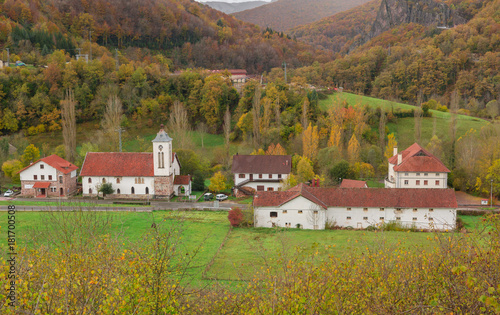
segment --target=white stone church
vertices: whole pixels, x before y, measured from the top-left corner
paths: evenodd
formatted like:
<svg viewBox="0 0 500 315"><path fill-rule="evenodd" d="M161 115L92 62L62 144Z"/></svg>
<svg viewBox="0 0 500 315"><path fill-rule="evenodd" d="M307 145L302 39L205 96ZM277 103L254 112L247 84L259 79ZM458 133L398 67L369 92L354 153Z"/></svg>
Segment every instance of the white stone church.
<svg viewBox="0 0 500 315"><path fill-rule="evenodd" d="M164 130L163 125L153 141L153 152L142 153L132 152L89 152L86 156L81 171L83 196L96 196L100 186L104 183L111 183L115 192L112 197L121 198L167 198L175 195L190 194L190 176L184 176L180 175L181 166L176 154L172 152L172 140Z"/></svg>

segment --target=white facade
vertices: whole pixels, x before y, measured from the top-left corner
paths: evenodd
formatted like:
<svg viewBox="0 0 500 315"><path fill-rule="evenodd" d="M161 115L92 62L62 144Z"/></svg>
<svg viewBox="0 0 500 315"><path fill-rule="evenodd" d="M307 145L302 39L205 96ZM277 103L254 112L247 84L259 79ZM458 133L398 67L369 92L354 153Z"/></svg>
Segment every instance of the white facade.
<svg viewBox="0 0 500 315"><path fill-rule="evenodd" d="M91 176L86 176L82 178L82 189L83 195L93 196L97 196L99 188L103 183L111 183L112 187L115 191L114 194L121 195L155 195L154 186L154 177L115 177L105 176L101 177Z"/></svg>
<svg viewBox="0 0 500 315"><path fill-rule="evenodd" d="M23 181L34 181L32 180L39 181L57 181L57 170L53 167L43 161L39 161L39 162L24 170L20 172L20 180ZM72 178L76 176L76 170L71 173Z"/></svg>
<svg viewBox="0 0 500 315"><path fill-rule="evenodd" d="M396 176L394 186L396 186L391 188L447 188L447 178L448 174L444 172L440 173L414 172L395 172Z"/></svg>
<svg viewBox="0 0 500 315"><path fill-rule="evenodd" d="M398 222L407 227L414 227L418 229L422 229L451 230L455 228L456 216L456 209L452 208L387 208L371 207L367 208L353 207L329 207L326 209L307 199L302 196L300 196L278 207L256 207L254 210L254 223L256 227L290 227L295 228L299 226L305 229L324 229L326 223L340 227L350 227L358 229L364 229L370 226L379 226L385 222Z"/></svg>
<svg viewBox="0 0 500 315"><path fill-rule="evenodd" d="M281 181L288 178L288 174L255 174L235 173L234 178L235 186L243 185L245 187L249 187L254 189L257 191L269 191L271 187L273 191L280 190L282 186Z"/></svg>

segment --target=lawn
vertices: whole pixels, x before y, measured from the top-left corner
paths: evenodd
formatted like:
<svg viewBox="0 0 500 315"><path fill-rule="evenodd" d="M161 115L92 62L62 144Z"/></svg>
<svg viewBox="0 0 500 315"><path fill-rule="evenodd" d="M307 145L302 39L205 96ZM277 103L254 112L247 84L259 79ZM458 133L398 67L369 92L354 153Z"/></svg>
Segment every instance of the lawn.
<svg viewBox="0 0 500 315"><path fill-rule="evenodd" d="M399 103L343 92L329 95L328 99L322 100L318 103L321 109L326 110L335 104L340 104L344 101L351 105L367 105L371 107L379 107L384 108L386 112L398 108L406 110L416 108L411 105ZM428 143L433 134L434 124L434 119L436 119L436 134L441 140L448 141L449 127L449 122L452 114L433 110L430 111L433 117L423 118L421 130L422 132L421 139L424 144ZM397 124L393 123L388 123L387 125L390 131L395 133L398 144L401 148L405 148L414 143L414 118L397 119ZM456 135L457 139L472 128L478 130L487 125L487 121L479 118L463 115L457 115L457 130Z"/></svg>
<svg viewBox="0 0 500 315"><path fill-rule="evenodd" d="M146 205L134 204L99 204L91 202L68 202L64 201L60 202L54 201L35 201L13 200L0 200L0 205L30 206L55 207L61 206L70 207L77 207L92 208L97 206L108 207L146 207Z"/></svg>

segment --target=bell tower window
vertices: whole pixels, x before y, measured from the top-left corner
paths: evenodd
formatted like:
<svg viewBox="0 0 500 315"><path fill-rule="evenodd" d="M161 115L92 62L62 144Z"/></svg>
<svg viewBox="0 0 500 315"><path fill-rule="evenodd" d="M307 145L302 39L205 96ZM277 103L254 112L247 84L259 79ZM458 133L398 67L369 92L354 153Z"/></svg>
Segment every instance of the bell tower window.
<svg viewBox="0 0 500 315"><path fill-rule="evenodd" d="M164 152L162 152L163 148L163 147L164 146L160 145L158 147L159 150L158 155L158 168L164 168Z"/></svg>

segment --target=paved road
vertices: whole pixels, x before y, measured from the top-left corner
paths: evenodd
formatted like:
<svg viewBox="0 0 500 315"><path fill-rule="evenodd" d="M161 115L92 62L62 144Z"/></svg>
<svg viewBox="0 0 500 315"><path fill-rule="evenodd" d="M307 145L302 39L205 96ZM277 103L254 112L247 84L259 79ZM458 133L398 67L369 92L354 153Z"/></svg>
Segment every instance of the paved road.
<svg viewBox="0 0 500 315"><path fill-rule="evenodd" d="M148 212L154 210L166 210L189 209L223 211L227 211L234 207L246 208L249 206L227 201L220 202L218 208L214 208L214 202L179 202L157 201L151 201L151 206L125 207L113 207L105 206L112 204L114 200L93 200L71 199L60 200L65 203L74 202L76 206L26 206L16 205L16 210L23 211L35 211L58 210L72 210L82 202L94 204L89 207L83 207L84 210L103 211L144 211ZM45 200L26 198L27 199L17 198L10 200L23 201L58 202L58 199L43 199ZM0 206L0 210L7 210L7 206Z"/></svg>

